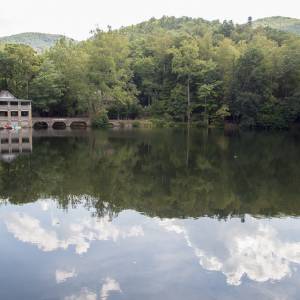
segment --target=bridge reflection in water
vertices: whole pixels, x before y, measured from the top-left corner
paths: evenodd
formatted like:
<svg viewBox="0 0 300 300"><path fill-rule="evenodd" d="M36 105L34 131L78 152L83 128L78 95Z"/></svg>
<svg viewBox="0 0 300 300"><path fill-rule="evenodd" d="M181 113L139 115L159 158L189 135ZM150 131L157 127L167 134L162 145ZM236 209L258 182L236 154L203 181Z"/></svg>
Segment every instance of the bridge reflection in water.
<svg viewBox="0 0 300 300"><path fill-rule="evenodd" d="M15 130L0 130L0 159L6 162L10 162L14 160L18 155L22 154L31 153L32 151L32 130L28 128L29 129Z"/></svg>

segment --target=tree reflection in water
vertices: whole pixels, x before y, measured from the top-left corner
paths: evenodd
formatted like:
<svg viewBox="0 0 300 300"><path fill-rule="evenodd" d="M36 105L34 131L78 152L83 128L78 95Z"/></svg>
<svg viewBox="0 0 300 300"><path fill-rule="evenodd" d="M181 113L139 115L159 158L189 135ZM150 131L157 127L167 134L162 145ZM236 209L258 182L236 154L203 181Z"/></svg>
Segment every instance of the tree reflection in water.
<svg viewBox="0 0 300 300"><path fill-rule="evenodd" d="M42 137L34 138L34 152L29 156L21 156L10 163L2 161L0 165L0 197L19 204L36 201L40 198L55 198L61 207L65 208L82 203L88 208L95 207L98 215L118 213L124 209L134 209L150 216L171 217L189 217L214 216L222 219L236 214L242 218L244 214L271 216L280 215L299 215L300 211L299 193L300 187L298 181L300 177L299 154L299 141L290 133L260 133L250 132L228 137L219 131L208 132L191 129L189 145L189 166L186 165L186 130L173 130L93 131L78 135L74 134L67 137Z"/></svg>

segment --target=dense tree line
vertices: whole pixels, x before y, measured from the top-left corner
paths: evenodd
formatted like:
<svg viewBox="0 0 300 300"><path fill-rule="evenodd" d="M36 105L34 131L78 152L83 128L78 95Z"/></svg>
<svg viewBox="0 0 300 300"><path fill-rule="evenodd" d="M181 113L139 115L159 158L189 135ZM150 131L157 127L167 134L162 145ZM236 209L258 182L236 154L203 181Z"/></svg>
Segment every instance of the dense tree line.
<svg viewBox="0 0 300 300"><path fill-rule="evenodd" d="M237 26L230 21L216 21L210 22L200 19L165 17L158 20L154 19L134 26L113 30L109 27L107 31L96 30L88 41L78 42L62 39L53 47L40 55L28 46L6 44L0 48L0 80L1 88L10 90L19 97L34 99L35 114L49 116L102 115L107 112L110 118L125 118L148 117L165 120L169 122L190 120L203 125L219 125L226 121L249 127L285 128L300 120L300 38L295 35L261 27L254 28L250 17L247 24Z"/></svg>

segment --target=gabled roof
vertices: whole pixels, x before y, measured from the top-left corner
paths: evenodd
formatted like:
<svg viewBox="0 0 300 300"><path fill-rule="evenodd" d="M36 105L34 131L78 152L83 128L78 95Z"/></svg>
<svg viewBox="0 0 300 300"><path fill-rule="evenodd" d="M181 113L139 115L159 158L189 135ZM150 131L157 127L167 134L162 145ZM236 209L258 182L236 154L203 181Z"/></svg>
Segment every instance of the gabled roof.
<svg viewBox="0 0 300 300"><path fill-rule="evenodd" d="M18 99L12 94L8 91L7 90L4 90L0 91L0 101L8 101L8 102L12 100L12 101L15 100L25 102L31 102L31 100L19 99Z"/></svg>
<svg viewBox="0 0 300 300"><path fill-rule="evenodd" d="M17 98L8 91L4 90L3 89L0 93L0 98L5 99L15 99Z"/></svg>

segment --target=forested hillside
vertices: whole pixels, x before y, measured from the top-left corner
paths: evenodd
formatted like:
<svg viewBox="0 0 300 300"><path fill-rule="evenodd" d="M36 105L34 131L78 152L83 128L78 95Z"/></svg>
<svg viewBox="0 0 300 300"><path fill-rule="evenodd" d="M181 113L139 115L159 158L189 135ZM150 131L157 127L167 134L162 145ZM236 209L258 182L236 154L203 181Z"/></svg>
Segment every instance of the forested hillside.
<svg viewBox="0 0 300 300"><path fill-rule="evenodd" d="M285 17L277 16L278 17L273 17L265 18L257 20L253 23L255 27L261 26L268 27L279 30L294 33L300 35L300 20L298 19Z"/></svg>
<svg viewBox="0 0 300 300"><path fill-rule="evenodd" d="M285 128L300 120L300 38L296 35L268 28L254 26L251 17L245 25L237 25L230 21L218 22L209 22L202 19L164 17L160 19L153 19L134 26L104 32L97 29L89 40L78 43L64 39L44 53L38 54L30 47L23 45L5 45L0 50L0 76L1 88L8 89L18 96L33 99L35 113L48 116L62 116L89 115L95 120L106 120L106 113L111 118L152 118L168 124L190 121L203 126L213 126L222 125L225 120L246 127L264 127Z"/></svg>
<svg viewBox="0 0 300 300"><path fill-rule="evenodd" d="M63 37L62 35L52 34L38 33L32 32L34 33L22 33L5 37L1 37L0 39L0 43L24 44L30 46L36 50L40 52L41 52L55 45L56 42Z"/></svg>

